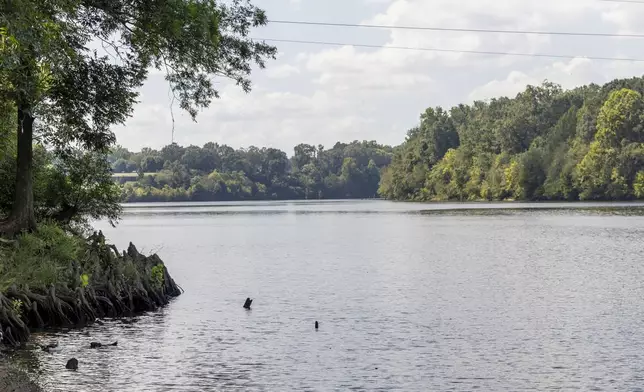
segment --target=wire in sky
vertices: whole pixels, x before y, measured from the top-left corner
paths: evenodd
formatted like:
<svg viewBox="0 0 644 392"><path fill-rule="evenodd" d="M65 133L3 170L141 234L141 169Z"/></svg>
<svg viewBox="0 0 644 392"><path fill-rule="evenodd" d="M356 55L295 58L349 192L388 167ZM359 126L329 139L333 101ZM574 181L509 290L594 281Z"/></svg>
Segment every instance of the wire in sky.
<svg viewBox="0 0 644 392"><path fill-rule="evenodd" d="M497 51L486 51L464 50L451 49L431 48L426 48L399 46L389 46L362 44L318 41L295 40L287 39L256 38L251 39L259 41L275 42L318 45L339 46L348 46L379 49L407 50L412 51L438 52L471 54L486 55L509 56L531 57L554 58L571 59L580 58L584 58L592 60L611 61L640 62L644 62L644 59L591 56L532 53L503 52Z"/></svg>
<svg viewBox="0 0 644 392"><path fill-rule="evenodd" d="M350 27L365 28L388 29L414 30L435 31L467 32L486 33L517 34L546 35L575 36L609 37L616 38L644 38L644 34L628 34L606 33L578 32L537 31L521 30L476 29L468 28L429 27L411 26L378 25L323 22L301 21L279 20L270 20L269 23L280 24L303 25L338 27Z"/></svg>
<svg viewBox="0 0 644 392"><path fill-rule="evenodd" d="M621 3L627 3L640 4L644 4L644 1L640 0L596 0L602 2Z"/></svg>

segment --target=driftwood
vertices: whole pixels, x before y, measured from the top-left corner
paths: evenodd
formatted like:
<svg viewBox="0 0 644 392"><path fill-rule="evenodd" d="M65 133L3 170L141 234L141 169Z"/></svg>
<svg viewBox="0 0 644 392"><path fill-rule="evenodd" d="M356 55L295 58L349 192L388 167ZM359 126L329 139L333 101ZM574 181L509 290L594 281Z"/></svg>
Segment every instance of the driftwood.
<svg viewBox="0 0 644 392"><path fill-rule="evenodd" d="M99 342L91 342L90 344L90 348L94 349L99 348L113 346L117 346L118 344L118 342L114 342L110 344L103 344Z"/></svg>

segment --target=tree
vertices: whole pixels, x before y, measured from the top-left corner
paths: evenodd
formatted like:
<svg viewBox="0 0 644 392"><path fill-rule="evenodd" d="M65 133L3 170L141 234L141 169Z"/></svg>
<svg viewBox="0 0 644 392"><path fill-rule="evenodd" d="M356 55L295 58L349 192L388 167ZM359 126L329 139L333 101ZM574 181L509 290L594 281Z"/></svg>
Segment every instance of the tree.
<svg viewBox="0 0 644 392"><path fill-rule="evenodd" d="M635 196L639 199L644 199L644 171L641 171L637 173L636 179L634 183L634 190Z"/></svg>
<svg viewBox="0 0 644 392"><path fill-rule="evenodd" d="M213 150L214 149L201 148L197 146L190 146L186 148L184 153L180 160L181 163L187 167L198 171L202 173L211 173L217 166L217 157Z"/></svg>
<svg viewBox="0 0 644 392"><path fill-rule="evenodd" d="M354 141L350 143L337 143L330 151L303 144L296 146L301 162L309 162L297 170L294 156L290 161L285 152L277 149L252 147L237 150L225 145L206 143L203 147L171 145L161 151L185 151L179 162L164 161L154 150L145 149L130 155L131 161L140 160L142 168L157 173L153 176L140 176L135 184L122 184L124 201L177 201L184 200L207 201L225 200L327 198L349 197L372 197L376 194L380 178L380 170L391 162L392 148L372 141ZM215 170L206 171L214 164ZM117 166L125 164L119 161Z"/></svg>
<svg viewBox="0 0 644 392"><path fill-rule="evenodd" d="M449 114L439 107L435 109L429 108L421 115L420 131L421 135L419 156L431 166L443 158L447 151L453 148L457 148L460 143L458 134Z"/></svg>
<svg viewBox="0 0 644 392"><path fill-rule="evenodd" d="M151 67L164 71L180 107L195 118L199 108L206 107L218 93L210 78L219 76L232 79L246 91L250 89L251 62L263 67L266 59L274 57L276 48L248 39L249 28L266 24L265 13L245 0L235 0L228 4L220 4L214 0L181 0L158 2L141 2L129 0L9 0L0 4L0 100L10 101L16 109L15 124L17 131L17 176L14 206L8 220L1 225L0 231L9 232L33 229L36 224L33 199L33 143L35 131L48 144L63 152L73 143L81 144L86 150L104 152L115 142L110 126L122 122L130 115L137 96L137 89L145 80ZM101 56L87 48L91 41L102 42L112 54Z"/></svg>
<svg viewBox="0 0 644 392"><path fill-rule="evenodd" d="M310 145L302 143L294 147L293 165L295 170L300 170L306 165L311 164L316 157L317 150L315 146Z"/></svg>
<svg viewBox="0 0 644 392"><path fill-rule="evenodd" d="M110 152L108 156L108 160L110 163L114 163L117 161L123 159L121 160L127 161L131 159L132 155L130 151L123 147L119 145L116 146L110 149Z"/></svg>
<svg viewBox="0 0 644 392"><path fill-rule="evenodd" d="M186 150L181 146L176 143L172 143L167 145L161 149L160 153L162 158L166 162L172 163L180 161Z"/></svg>
<svg viewBox="0 0 644 392"><path fill-rule="evenodd" d="M392 163L382 173L379 193L387 198L422 200L446 199L465 200L543 199L558 200L599 199L626 200L641 196L642 176L644 169L644 78L613 80L604 86L588 85L566 91L548 81L539 86L530 86L513 98L501 97L451 108L448 113L439 108L430 108L423 113L419 126L410 130L404 143L395 148ZM447 140L452 128L458 133L458 143L441 158L441 140Z"/></svg>
<svg viewBox="0 0 644 392"><path fill-rule="evenodd" d="M644 134L642 129L644 110L644 102L641 95L633 90L621 89L611 93L599 112L597 120L597 132L588 152L581 162L577 166L578 179L582 199L588 199L623 198L629 196L632 185L636 175L642 167L644 158L642 155L644 151L642 144Z"/></svg>
<svg viewBox="0 0 644 392"><path fill-rule="evenodd" d="M146 156L141 162L140 168L144 173L151 172L157 172L161 170L164 166L164 159L159 156Z"/></svg>
<svg viewBox="0 0 644 392"><path fill-rule="evenodd" d="M622 89L611 93L608 99L602 107L597 118L597 130L596 139L603 148L619 148L624 140L631 142L643 142L644 140L642 129L644 109L644 102L641 94L635 91L627 89Z"/></svg>
<svg viewBox="0 0 644 392"><path fill-rule="evenodd" d="M127 167L128 163L126 160L121 158L114 162L112 166L112 170L116 173L123 173L127 171Z"/></svg>
<svg viewBox="0 0 644 392"><path fill-rule="evenodd" d="M105 154L95 153L88 153L78 150L72 150L55 164L46 169L48 178L44 197L36 198L36 210L38 216L55 220L62 224L67 225L71 223L86 224L92 219L102 219L107 218L112 225L118 220L121 210L120 204L121 196L120 189L111 179L111 172L109 163Z"/></svg>

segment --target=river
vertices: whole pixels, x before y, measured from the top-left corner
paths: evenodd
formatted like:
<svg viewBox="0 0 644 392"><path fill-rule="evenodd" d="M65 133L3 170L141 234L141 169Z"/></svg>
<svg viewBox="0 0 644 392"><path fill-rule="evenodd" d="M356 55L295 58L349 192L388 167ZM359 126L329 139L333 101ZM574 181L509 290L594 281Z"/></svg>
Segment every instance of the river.
<svg viewBox="0 0 644 392"><path fill-rule="evenodd" d="M63 351L53 354L35 351L29 360L33 374L48 391L355 391L584 390L640 390L644 383L644 206L635 204L570 204L421 204L378 201L336 201L128 205L122 221L115 230L104 223L98 225L121 250L131 241L143 252L158 252L185 293L161 311L137 317L133 324L114 321L73 332L35 336L38 342L58 341ZM118 341L118 347L101 350L87 349L92 340L105 342ZM68 358L77 357L81 363L78 372L63 371ZM251 311L241 308L247 296L254 299Z"/></svg>

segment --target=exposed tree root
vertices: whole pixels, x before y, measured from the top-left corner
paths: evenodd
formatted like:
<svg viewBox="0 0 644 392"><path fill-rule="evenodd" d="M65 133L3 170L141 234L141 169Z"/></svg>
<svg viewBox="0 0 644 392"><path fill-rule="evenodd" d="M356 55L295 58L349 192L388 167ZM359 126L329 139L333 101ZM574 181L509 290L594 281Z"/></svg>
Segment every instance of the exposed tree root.
<svg viewBox="0 0 644 392"><path fill-rule="evenodd" d="M106 244L101 232L90 237L88 258L96 261L100 267L87 286L69 287L54 287L31 289L27 287L11 287L5 294L0 293L0 327L2 343L11 346L19 346L29 340L30 330L60 327L81 327L92 323L99 318L129 316L139 313L154 310L168 304L171 299L182 294L182 289L174 282L158 255L145 256L139 253L135 246L130 243L127 252L119 253L116 247ZM153 268L163 266L163 279L153 278ZM125 266L129 266L129 275L125 273ZM79 269L75 265L74 271Z"/></svg>

